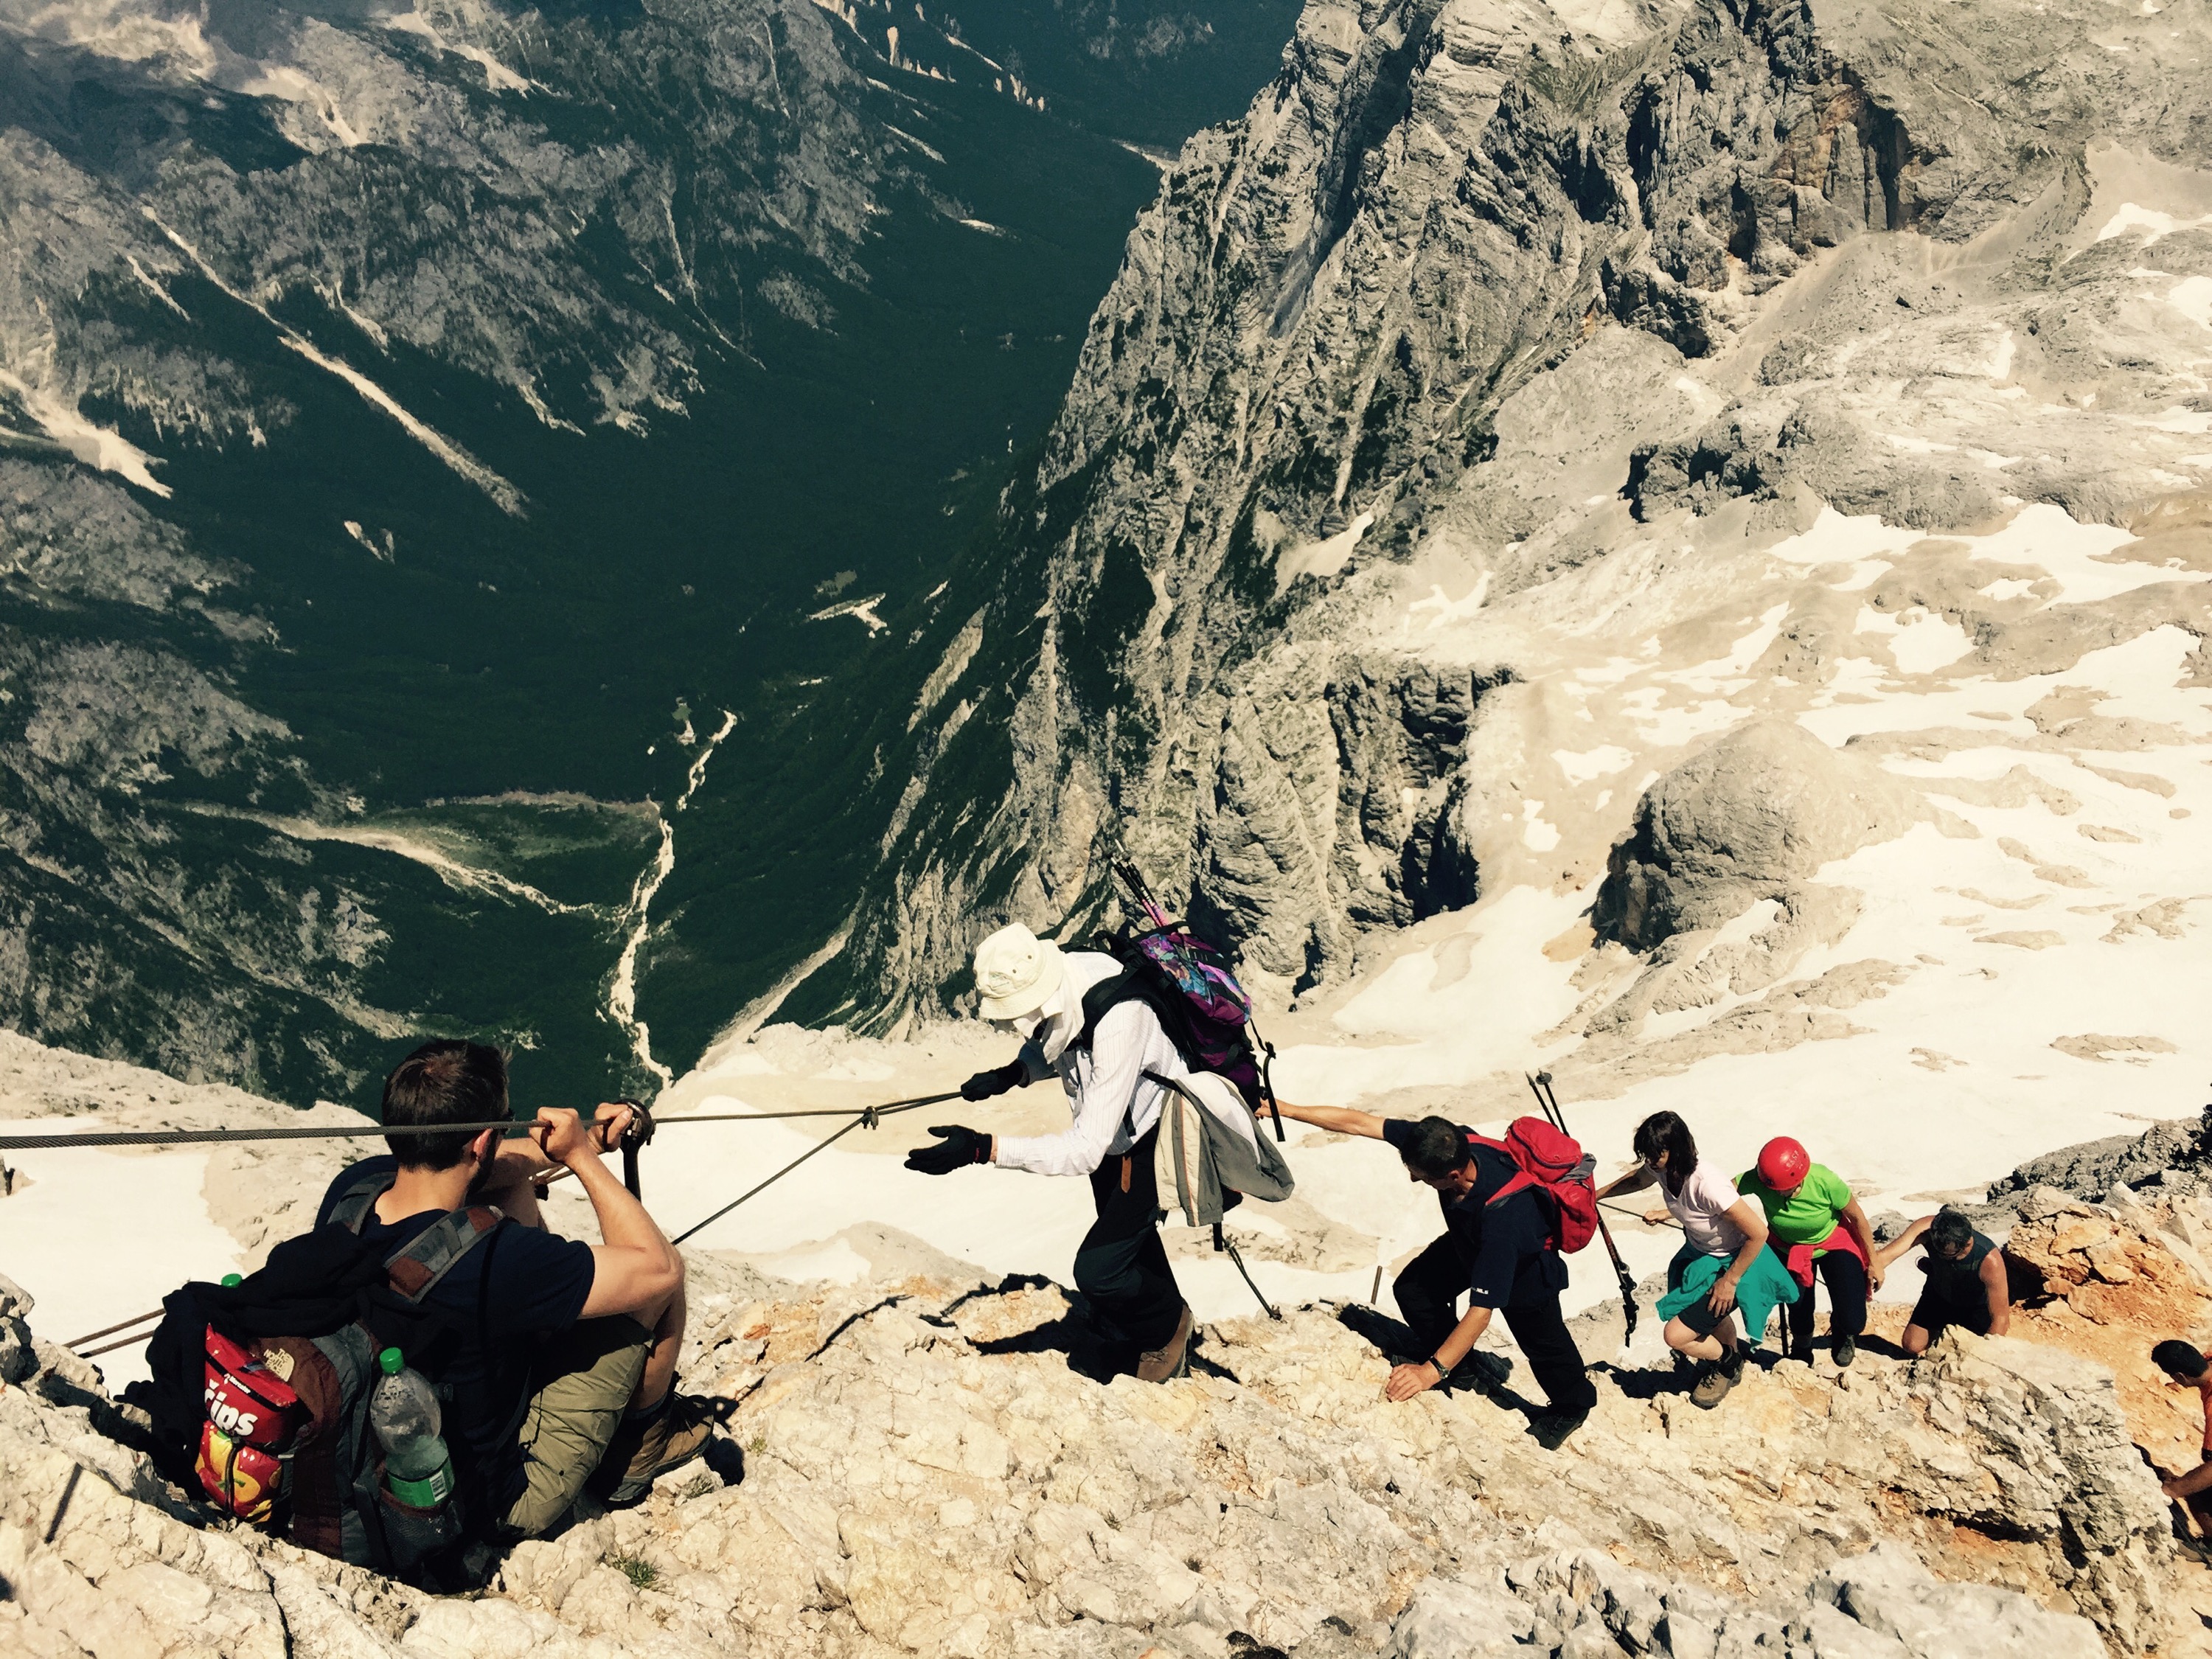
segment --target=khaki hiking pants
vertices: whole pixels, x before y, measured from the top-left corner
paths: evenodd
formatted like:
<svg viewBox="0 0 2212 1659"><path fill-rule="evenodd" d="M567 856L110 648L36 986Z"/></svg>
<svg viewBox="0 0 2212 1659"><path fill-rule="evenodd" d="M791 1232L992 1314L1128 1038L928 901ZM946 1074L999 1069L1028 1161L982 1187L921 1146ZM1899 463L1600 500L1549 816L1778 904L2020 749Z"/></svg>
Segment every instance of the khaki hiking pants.
<svg viewBox="0 0 2212 1659"><path fill-rule="evenodd" d="M652 1332L628 1315L584 1320L546 1346L533 1376L532 1397L520 1436L527 1486L503 1519L504 1529L527 1537L539 1536L560 1520L599 1466L641 1377L652 1342Z"/></svg>

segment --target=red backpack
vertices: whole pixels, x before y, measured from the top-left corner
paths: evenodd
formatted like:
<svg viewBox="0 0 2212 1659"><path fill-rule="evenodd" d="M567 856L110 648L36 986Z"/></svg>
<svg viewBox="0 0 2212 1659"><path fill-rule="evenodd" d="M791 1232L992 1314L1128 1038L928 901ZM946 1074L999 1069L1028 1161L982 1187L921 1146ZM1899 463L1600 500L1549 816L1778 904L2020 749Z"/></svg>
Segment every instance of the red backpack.
<svg viewBox="0 0 2212 1659"><path fill-rule="evenodd" d="M1585 1156L1577 1142L1540 1117L1524 1116L1513 1121L1502 1141L1469 1133L1468 1143L1504 1153L1518 1171L1492 1196L1486 1208L1524 1190L1534 1188L1551 1198L1553 1226L1550 1246L1564 1253L1573 1253L1587 1246L1597 1231L1598 1212L1593 1181L1594 1160Z"/></svg>

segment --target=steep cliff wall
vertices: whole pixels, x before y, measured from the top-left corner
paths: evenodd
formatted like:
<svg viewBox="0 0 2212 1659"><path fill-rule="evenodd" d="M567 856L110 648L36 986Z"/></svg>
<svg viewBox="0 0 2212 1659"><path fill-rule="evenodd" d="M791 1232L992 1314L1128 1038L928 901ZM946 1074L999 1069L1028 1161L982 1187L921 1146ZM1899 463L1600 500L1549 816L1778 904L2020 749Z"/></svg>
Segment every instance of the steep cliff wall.
<svg viewBox="0 0 2212 1659"><path fill-rule="evenodd" d="M1456 907L1491 884L1488 825L1519 815L1527 702L1547 653L1492 637L1475 652L1437 631L1514 596L1553 635L1583 628L1593 568L1626 597L1669 534L1756 548L1810 526L1823 505L1924 530L1989 528L2037 501L2113 523L2192 481L2179 469L2204 393L2200 343L2177 317L2144 315L2131 239L2099 236L2123 195L2207 188L2205 24L2179 9L2123 18L2100 6L1985 3L1577 4L1409 2L1308 7L1278 78L1241 124L1194 138L1135 231L1032 486L1008 501L1006 588L975 663L1017 679L1010 766L975 732L962 784L994 777L984 808L924 787L859 960L886 979L880 1023L935 1002L966 938L1009 913L1042 926L1085 919L1106 897L1103 855L1116 841L1243 951L1247 968L1302 988L1342 976L1364 931ZM2185 284L2212 250L2189 217L2162 212L2157 276ZM1838 641L1808 626L1792 632L1789 672L1814 687L1833 679Z"/></svg>

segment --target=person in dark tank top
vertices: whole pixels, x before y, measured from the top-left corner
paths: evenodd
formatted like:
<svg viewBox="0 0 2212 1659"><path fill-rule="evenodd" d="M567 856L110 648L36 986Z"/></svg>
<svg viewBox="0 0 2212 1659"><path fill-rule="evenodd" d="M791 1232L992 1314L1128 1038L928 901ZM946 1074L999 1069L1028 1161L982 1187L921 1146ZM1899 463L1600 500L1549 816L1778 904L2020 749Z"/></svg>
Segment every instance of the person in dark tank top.
<svg viewBox="0 0 2212 1659"><path fill-rule="evenodd" d="M1923 1354L1949 1325L1957 1324L1982 1335L2003 1335L2008 1332L2010 1311L2008 1282L2002 1255L1992 1240L1978 1231L1963 1212L1949 1208L1914 1221L1876 1253L1876 1266L1883 1270L1917 1243L1924 1247L1921 1266L1926 1280L1901 1339L1904 1352L1911 1358Z"/></svg>

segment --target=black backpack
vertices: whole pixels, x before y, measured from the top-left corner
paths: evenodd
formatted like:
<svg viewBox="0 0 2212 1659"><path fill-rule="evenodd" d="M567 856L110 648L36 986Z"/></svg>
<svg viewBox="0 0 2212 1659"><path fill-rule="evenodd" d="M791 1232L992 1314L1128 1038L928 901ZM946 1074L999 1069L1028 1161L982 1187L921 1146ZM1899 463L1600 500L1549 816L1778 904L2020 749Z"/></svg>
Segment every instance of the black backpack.
<svg viewBox="0 0 2212 1659"><path fill-rule="evenodd" d="M328 1224L277 1245L264 1267L234 1285L190 1282L169 1297L148 1352L152 1382L135 1384L126 1396L149 1410L158 1466L169 1479L231 1515L320 1553L442 1590L466 1587L461 1556L472 1499L465 1486L434 1510L407 1507L385 1488L382 1451L368 1418L379 1352L393 1346L450 1401L442 1376L466 1334L447 1315L423 1304L429 1291L478 1244L495 1248L501 1213L489 1206L454 1210L395 1252L368 1247L358 1235L391 1177L369 1173L341 1194Z"/></svg>

